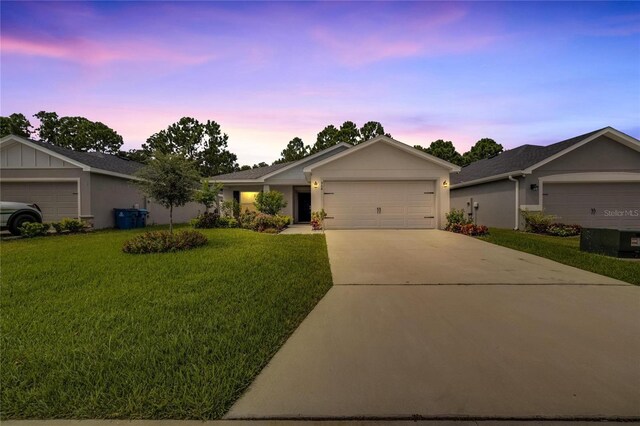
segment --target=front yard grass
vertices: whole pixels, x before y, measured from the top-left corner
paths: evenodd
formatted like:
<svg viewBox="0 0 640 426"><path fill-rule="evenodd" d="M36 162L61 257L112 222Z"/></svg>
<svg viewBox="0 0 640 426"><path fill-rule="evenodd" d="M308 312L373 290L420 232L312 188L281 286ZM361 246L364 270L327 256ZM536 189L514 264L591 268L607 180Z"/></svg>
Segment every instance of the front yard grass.
<svg viewBox="0 0 640 426"><path fill-rule="evenodd" d="M579 251L579 237L559 237L534 234L511 230L491 228L488 236L478 238L492 243L540 256L568 265L640 286L640 262L636 261L624 260L596 254Z"/></svg>
<svg viewBox="0 0 640 426"><path fill-rule="evenodd" d="M140 231L110 231L2 242L0 256L2 269L0 302L1 360L1 418L52 418L211 419L220 418L332 285L324 235L265 235L238 229L203 230L209 239L207 246L179 253L132 255L121 252L123 242Z"/></svg>

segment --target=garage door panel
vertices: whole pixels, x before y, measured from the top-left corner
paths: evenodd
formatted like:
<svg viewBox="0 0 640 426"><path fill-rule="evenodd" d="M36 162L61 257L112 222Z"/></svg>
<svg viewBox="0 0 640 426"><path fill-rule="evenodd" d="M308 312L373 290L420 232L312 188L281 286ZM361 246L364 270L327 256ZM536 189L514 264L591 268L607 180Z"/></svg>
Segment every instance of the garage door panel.
<svg viewBox="0 0 640 426"><path fill-rule="evenodd" d="M435 219L424 217L434 215L435 197L433 190L436 184L432 181L364 181L362 182L324 182L324 208L328 216L325 223L327 229L346 228L435 228Z"/></svg>
<svg viewBox="0 0 640 426"><path fill-rule="evenodd" d="M54 221L58 221L64 218L78 218L78 203L77 182L0 182L0 195L3 201L10 201L28 203L35 203L41 208L44 222Z"/></svg>
<svg viewBox="0 0 640 426"><path fill-rule="evenodd" d="M546 213L557 216L559 221L565 223L575 223L586 227L634 229L640 228L640 183L548 183L544 185L543 206Z"/></svg>

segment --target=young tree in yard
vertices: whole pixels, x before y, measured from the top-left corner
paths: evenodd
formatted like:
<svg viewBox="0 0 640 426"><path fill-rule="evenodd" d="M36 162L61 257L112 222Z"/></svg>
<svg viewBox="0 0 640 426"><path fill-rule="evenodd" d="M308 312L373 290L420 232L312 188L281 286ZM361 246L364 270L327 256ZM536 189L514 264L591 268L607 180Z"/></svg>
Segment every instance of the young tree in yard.
<svg viewBox="0 0 640 426"><path fill-rule="evenodd" d="M452 142L440 139L432 142L427 149L419 145L415 145L414 147L434 156L457 165L462 165L462 158L461 154L457 152Z"/></svg>
<svg viewBox="0 0 640 426"><path fill-rule="evenodd" d="M219 194L223 187L222 183L215 182L211 185L207 179L203 179L201 188L195 193L195 201L205 206L205 211L208 212L211 207L215 205L218 213L220 212L219 199Z"/></svg>
<svg viewBox="0 0 640 426"><path fill-rule="evenodd" d="M267 214L274 215L278 214L280 210L286 207L287 203L284 199L284 195L278 191L272 190L267 192L259 192L256 196L254 204L256 208L259 212Z"/></svg>
<svg viewBox="0 0 640 426"><path fill-rule="evenodd" d="M489 158L494 156L503 152L503 146L492 139L488 138L483 138L476 142L476 144L467 152L463 154L462 159L462 165L468 165L476 161Z"/></svg>
<svg viewBox="0 0 640 426"><path fill-rule="evenodd" d="M0 117L0 138L11 134L28 138L32 135L32 126L26 116L20 113L13 113L12 115Z"/></svg>
<svg viewBox="0 0 640 426"><path fill-rule="evenodd" d="M119 149L123 144L123 138L114 130L100 122L93 122L84 117L72 116L59 117L55 112L41 111L34 115L40 122L40 126L36 129L40 140L46 142L59 146L72 149L76 151L91 151L114 154L118 153Z"/></svg>
<svg viewBox="0 0 640 426"><path fill-rule="evenodd" d="M155 153L152 160L135 174L141 180L133 181L146 196L165 207L169 209L170 230L172 234L173 228L173 208L182 206L194 199L194 192L200 181L200 176L193 162L180 155Z"/></svg>

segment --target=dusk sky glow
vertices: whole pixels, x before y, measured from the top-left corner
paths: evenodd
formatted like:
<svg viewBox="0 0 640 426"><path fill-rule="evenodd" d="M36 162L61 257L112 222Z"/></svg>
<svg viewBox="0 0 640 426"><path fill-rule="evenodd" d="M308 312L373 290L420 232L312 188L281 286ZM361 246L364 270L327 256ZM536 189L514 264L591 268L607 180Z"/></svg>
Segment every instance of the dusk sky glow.
<svg viewBox="0 0 640 426"><path fill-rule="evenodd" d="M265 3L225 2L1 2L1 114L21 112L30 117L40 110L55 111L62 115L78 115L107 124L123 136L126 148L139 147L148 137L184 116L216 120L230 137L229 149L238 155L240 165L275 160L288 141L297 136L312 145L322 127L351 120L360 125L369 120L380 121L393 137L405 143L426 145L436 139L452 140L461 153L480 138L491 137L509 149L525 143L548 144L609 125L635 137L640 137L640 2L507 3L289 2Z"/></svg>

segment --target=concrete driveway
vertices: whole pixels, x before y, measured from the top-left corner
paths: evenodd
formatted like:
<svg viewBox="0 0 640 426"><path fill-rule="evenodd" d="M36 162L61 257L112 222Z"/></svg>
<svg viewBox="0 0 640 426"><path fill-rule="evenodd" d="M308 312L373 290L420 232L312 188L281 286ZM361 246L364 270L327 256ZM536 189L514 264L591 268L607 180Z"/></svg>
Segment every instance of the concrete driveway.
<svg viewBox="0 0 640 426"><path fill-rule="evenodd" d="M640 288L518 252L465 237L439 231L327 231L327 238L334 285L226 416L231 419L267 418L386 419L446 418L575 419L640 419Z"/></svg>

